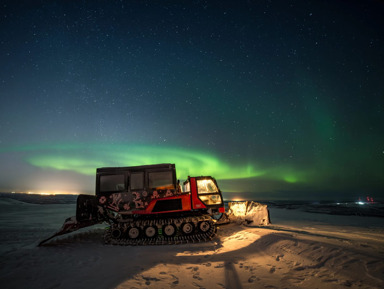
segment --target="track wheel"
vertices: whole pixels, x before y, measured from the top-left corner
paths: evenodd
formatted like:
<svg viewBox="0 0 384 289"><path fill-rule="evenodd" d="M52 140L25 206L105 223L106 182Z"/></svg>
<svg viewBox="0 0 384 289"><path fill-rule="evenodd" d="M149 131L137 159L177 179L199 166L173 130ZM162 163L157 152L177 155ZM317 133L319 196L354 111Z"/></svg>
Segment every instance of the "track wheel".
<svg viewBox="0 0 384 289"><path fill-rule="evenodd" d="M156 228L153 226L149 226L145 228L144 232L145 236L149 238L154 238L152 237L156 236L157 232L157 228Z"/></svg>
<svg viewBox="0 0 384 289"><path fill-rule="evenodd" d="M116 228L112 230L112 238L113 238L117 239L121 237L122 234L120 229Z"/></svg>
<svg viewBox="0 0 384 289"><path fill-rule="evenodd" d="M173 237L171 236L175 235L176 231L176 227L175 226L171 224L168 224L163 227L163 233L168 237Z"/></svg>
<svg viewBox="0 0 384 289"><path fill-rule="evenodd" d="M140 233L140 232L139 228L135 227L132 227L128 229L128 237L131 239L135 239L139 237Z"/></svg>
<svg viewBox="0 0 384 289"><path fill-rule="evenodd" d="M211 227L212 226L210 222L206 221L201 221L199 224L199 228L201 232L205 233L209 231Z"/></svg>
<svg viewBox="0 0 384 289"><path fill-rule="evenodd" d="M181 226L182 232L186 235L188 235L192 233L194 229L194 225L192 223L188 222L189 223L185 223Z"/></svg>

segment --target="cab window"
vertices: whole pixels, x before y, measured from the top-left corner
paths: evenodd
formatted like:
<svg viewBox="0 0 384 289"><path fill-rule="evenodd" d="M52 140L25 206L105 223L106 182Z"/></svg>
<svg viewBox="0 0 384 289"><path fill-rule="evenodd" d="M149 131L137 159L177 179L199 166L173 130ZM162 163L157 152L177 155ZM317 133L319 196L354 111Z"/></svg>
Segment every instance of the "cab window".
<svg viewBox="0 0 384 289"><path fill-rule="evenodd" d="M219 194L215 194L213 195L203 195L199 196L199 197L204 204L207 205L214 205L221 204L222 202L221 196Z"/></svg>
<svg viewBox="0 0 384 289"><path fill-rule="evenodd" d="M218 191L218 189L216 185L213 181L212 179L203 179L201 180L197 180L198 195L199 194L210 194L217 193Z"/></svg>
<svg viewBox="0 0 384 289"><path fill-rule="evenodd" d="M111 192L124 191L125 189L125 177L122 173L121 175L101 175L100 178L100 192Z"/></svg>
<svg viewBox="0 0 384 289"><path fill-rule="evenodd" d="M149 188L159 190L170 189L174 189L173 178L172 172L170 171L166 171L164 172L151 172L148 174L149 182Z"/></svg>
<svg viewBox="0 0 384 289"><path fill-rule="evenodd" d="M221 205L222 203L222 199L218 189L215 183L212 179L199 179L201 180L197 180L197 188L199 197L202 202L206 205Z"/></svg>
<svg viewBox="0 0 384 289"><path fill-rule="evenodd" d="M139 172L135 173L131 173L130 180L131 191L132 190L136 190L143 189L144 187L144 173L142 172Z"/></svg>
<svg viewBox="0 0 384 289"><path fill-rule="evenodd" d="M190 188L190 182L189 181L184 183L184 187L183 192L190 192L191 191Z"/></svg>

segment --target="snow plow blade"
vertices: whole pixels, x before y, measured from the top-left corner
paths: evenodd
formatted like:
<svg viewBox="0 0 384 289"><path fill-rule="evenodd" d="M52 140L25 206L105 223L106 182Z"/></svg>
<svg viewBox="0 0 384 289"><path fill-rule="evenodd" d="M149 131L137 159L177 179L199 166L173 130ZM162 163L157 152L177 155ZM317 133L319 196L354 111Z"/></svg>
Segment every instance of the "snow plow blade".
<svg viewBox="0 0 384 289"><path fill-rule="evenodd" d="M65 221L60 231L57 232L48 238L45 239L41 241L38 245L39 246L43 245L43 244L52 239L58 236L70 233L79 230L79 229L94 225L99 223L101 223L95 220L84 220L80 222L76 221L76 216L74 216L65 220Z"/></svg>
<svg viewBox="0 0 384 289"><path fill-rule="evenodd" d="M86 227L101 223L103 220L99 219L98 212L96 197L91 195L79 195L77 199L76 208L76 216L71 217L66 219L60 231L59 231L50 237L42 241L37 245L40 246L55 237L73 232Z"/></svg>

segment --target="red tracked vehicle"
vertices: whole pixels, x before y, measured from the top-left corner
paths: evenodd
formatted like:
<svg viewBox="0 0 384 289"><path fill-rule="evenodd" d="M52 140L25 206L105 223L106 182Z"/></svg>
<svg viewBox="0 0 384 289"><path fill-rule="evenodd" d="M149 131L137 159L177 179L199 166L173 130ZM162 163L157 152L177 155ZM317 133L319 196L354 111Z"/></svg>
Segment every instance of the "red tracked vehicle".
<svg viewBox="0 0 384 289"><path fill-rule="evenodd" d="M212 239L216 232L216 225L218 219L222 224L225 213L222 195L214 178L209 176L189 177L183 184L183 189L176 179L175 164L159 164L130 167L110 167L97 169L96 180L96 190L95 195L79 195L77 201L76 216L67 219L59 232L41 242L40 245L57 236L69 233L85 227L105 222L110 223L103 240L108 244L131 245L160 244L168 244L206 241Z"/></svg>

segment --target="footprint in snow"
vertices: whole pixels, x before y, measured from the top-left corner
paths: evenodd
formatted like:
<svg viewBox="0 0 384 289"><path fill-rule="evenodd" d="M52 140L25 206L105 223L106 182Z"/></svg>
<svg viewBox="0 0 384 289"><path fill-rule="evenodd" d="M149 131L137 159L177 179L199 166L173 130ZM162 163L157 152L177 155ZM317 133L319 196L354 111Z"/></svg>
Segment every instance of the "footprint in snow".
<svg viewBox="0 0 384 289"><path fill-rule="evenodd" d="M278 255L276 258L276 261L280 261L280 258L284 257L283 253L282 255Z"/></svg>
<svg viewBox="0 0 384 289"><path fill-rule="evenodd" d="M172 288L178 285L179 284L179 280L178 277L174 276L176 275L171 274L170 275L173 279L173 281L171 281L170 286Z"/></svg>
<svg viewBox="0 0 384 289"><path fill-rule="evenodd" d="M248 280L249 283L252 283L256 281L257 279L258 278L254 275L252 275Z"/></svg>
<svg viewBox="0 0 384 289"><path fill-rule="evenodd" d="M194 277L192 278L199 280L204 280L199 276L199 272L198 272L192 276Z"/></svg>

